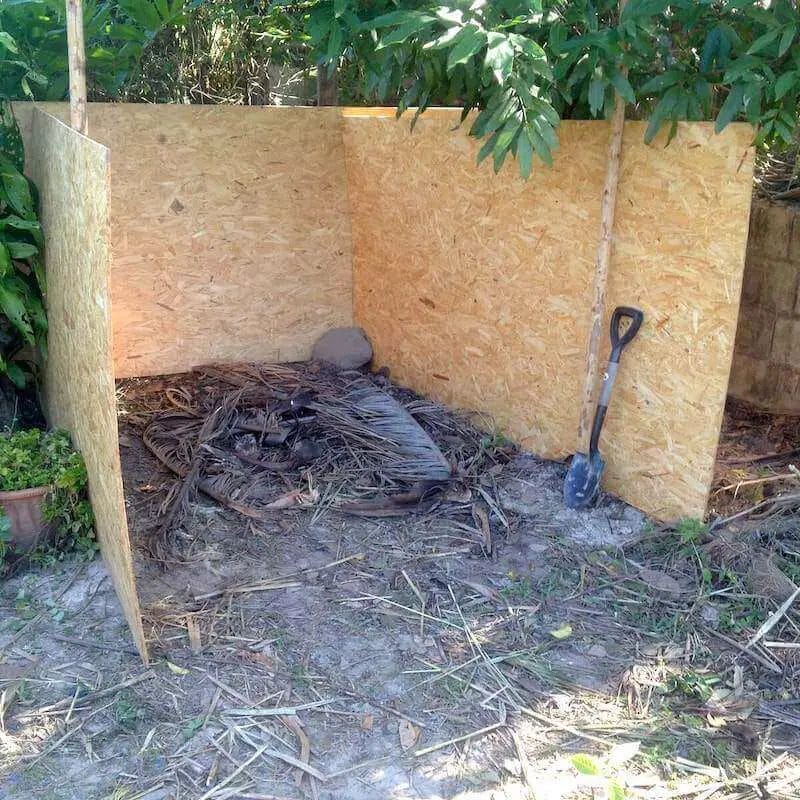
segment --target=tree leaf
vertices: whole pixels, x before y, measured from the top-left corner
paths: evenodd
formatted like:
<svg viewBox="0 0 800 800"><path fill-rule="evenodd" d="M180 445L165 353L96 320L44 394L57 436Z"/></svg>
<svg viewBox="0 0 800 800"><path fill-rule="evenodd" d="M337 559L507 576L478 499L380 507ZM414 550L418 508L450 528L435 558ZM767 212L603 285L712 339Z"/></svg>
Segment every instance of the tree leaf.
<svg viewBox="0 0 800 800"><path fill-rule="evenodd" d="M789 71L780 76L777 80L774 87L774 95L776 100L780 99L789 92L793 88L798 89L798 72L794 71Z"/></svg>
<svg viewBox="0 0 800 800"><path fill-rule="evenodd" d="M498 136L496 133L484 142L479 152L476 160L477 164L481 164L486 159L493 149Z"/></svg>
<svg viewBox="0 0 800 800"><path fill-rule="evenodd" d="M756 39L746 51L748 55L753 55L763 50L778 38L781 32L781 28L774 28Z"/></svg>
<svg viewBox="0 0 800 800"><path fill-rule="evenodd" d="M514 49L506 35L498 32L489 32L487 36L488 45L485 60L485 64L493 73L498 83L502 85L511 73L514 60Z"/></svg>
<svg viewBox="0 0 800 800"><path fill-rule="evenodd" d="M523 129L520 133L517 146L517 158L520 176L527 181L532 171L532 162L533 146L527 129Z"/></svg>
<svg viewBox="0 0 800 800"><path fill-rule="evenodd" d="M635 104L636 98L633 88L625 75L616 68L611 72L611 82L616 90L626 103Z"/></svg>
<svg viewBox="0 0 800 800"><path fill-rule="evenodd" d="M607 796L608 800L626 800L627 795L621 784L615 779L610 779L607 784Z"/></svg>
<svg viewBox="0 0 800 800"><path fill-rule="evenodd" d="M0 278L4 277L14 273L14 267L12 263L10 251L7 246L1 239L0 242Z"/></svg>
<svg viewBox="0 0 800 800"><path fill-rule="evenodd" d="M23 337L28 344L34 344L33 330L30 322L24 296L11 285L7 278L6 281L0 283L0 310Z"/></svg>
<svg viewBox="0 0 800 800"><path fill-rule="evenodd" d="M640 87L639 92L644 95L655 94L663 90L680 82L683 78L683 73L676 70L672 70L660 74L653 77Z"/></svg>
<svg viewBox="0 0 800 800"><path fill-rule="evenodd" d="M796 23L789 23L784 29L784 30L779 43L778 52L779 57L783 56L787 51L796 37L798 28Z"/></svg>
<svg viewBox="0 0 800 800"><path fill-rule="evenodd" d="M580 774L590 776L596 776L601 774L601 770L597 761L591 756L587 754L579 753L571 757L570 761L572 765Z"/></svg>
<svg viewBox="0 0 800 800"><path fill-rule="evenodd" d="M25 373L18 363L10 362L4 364L4 372L16 387L20 389L24 388L27 382L27 378Z"/></svg>
<svg viewBox="0 0 800 800"><path fill-rule="evenodd" d="M544 130L552 130L546 125L539 124L539 125L534 124L534 128L530 133L534 148L538 156L548 167L552 167L553 161L551 151L551 145L539 131Z"/></svg>
<svg viewBox="0 0 800 800"><path fill-rule="evenodd" d="M38 246L25 242L14 242L8 241L6 245L10 254L11 258L18 260L25 260L30 258L38 253ZM2 261L2 256L0 256L0 264Z"/></svg>
<svg viewBox="0 0 800 800"><path fill-rule="evenodd" d="M598 113L603 107L605 96L605 89L606 85L604 81L594 77L590 82L588 92L588 99L591 115L597 117Z"/></svg>
<svg viewBox="0 0 800 800"><path fill-rule="evenodd" d="M745 88L744 84L738 83L732 86L727 97L720 110L715 123L715 132L720 133L738 114L742 108L745 92Z"/></svg>
<svg viewBox="0 0 800 800"><path fill-rule="evenodd" d="M700 64L700 68L702 72L707 72L716 61L718 64L718 57L722 36L720 26L716 26L707 33L701 53Z"/></svg>
<svg viewBox="0 0 800 800"><path fill-rule="evenodd" d="M572 634L573 630L571 624L563 624L560 628L553 630L549 632L552 637L557 640L563 640L567 638Z"/></svg>
<svg viewBox="0 0 800 800"><path fill-rule="evenodd" d="M459 36L454 39L452 48L449 53L447 61L447 72L452 71L457 65L466 63L474 55L486 44L487 40L486 32L478 29L471 25L467 25L462 30Z"/></svg>
<svg viewBox="0 0 800 800"><path fill-rule="evenodd" d="M16 168L10 160L0 155L0 180L7 202L16 213L25 218L30 218L35 215L30 187L26 178Z"/></svg>
<svg viewBox="0 0 800 800"><path fill-rule="evenodd" d="M413 16L401 25L382 36L375 50L380 50L387 47L403 43L416 34L431 26L435 22L435 18L426 15L421 14Z"/></svg>
<svg viewBox="0 0 800 800"><path fill-rule="evenodd" d="M0 43L4 48L12 53L19 53L19 50L15 40L7 31L0 31Z"/></svg>

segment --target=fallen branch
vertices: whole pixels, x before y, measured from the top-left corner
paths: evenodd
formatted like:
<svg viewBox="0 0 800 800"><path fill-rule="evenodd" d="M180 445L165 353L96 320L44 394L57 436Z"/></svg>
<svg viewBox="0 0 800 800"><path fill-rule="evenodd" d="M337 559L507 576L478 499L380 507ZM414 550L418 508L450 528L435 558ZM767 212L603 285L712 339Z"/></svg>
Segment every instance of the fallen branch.
<svg viewBox="0 0 800 800"><path fill-rule="evenodd" d="M745 650L748 650L769 632L785 615L793 603L800 593L800 587L797 587L787 599L758 629L745 646Z"/></svg>

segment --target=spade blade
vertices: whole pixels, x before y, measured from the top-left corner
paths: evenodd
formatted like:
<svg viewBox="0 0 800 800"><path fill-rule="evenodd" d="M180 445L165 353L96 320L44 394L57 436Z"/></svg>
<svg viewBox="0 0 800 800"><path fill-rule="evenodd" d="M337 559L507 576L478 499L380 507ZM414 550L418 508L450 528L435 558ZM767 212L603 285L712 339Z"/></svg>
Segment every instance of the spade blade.
<svg viewBox="0 0 800 800"><path fill-rule="evenodd" d="M594 453L591 457L581 453L575 453L571 463L564 484L564 498L565 504L568 508L578 510L588 508L595 500L598 494L601 478L605 464L599 453Z"/></svg>

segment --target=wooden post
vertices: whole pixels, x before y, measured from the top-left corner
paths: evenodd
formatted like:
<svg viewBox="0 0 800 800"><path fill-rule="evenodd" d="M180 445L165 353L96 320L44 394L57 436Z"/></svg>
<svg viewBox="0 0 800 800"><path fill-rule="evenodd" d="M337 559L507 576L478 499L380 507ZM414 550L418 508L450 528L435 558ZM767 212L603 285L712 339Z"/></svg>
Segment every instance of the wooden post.
<svg viewBox="0 0 800 800"><path fill-rule="evenodd" d="M85 53L82 0L66 0L68 55L69 75L70 125L77 131L84 135L88 135L88 120L86 86L86 60Z"/></svg>
<svg viewBox="0 0 800 800"><path fill-rule="evenodd" d="M601 336L612 241L625 116L625 102L617 91L615 98L615 108L612 118L606 175L601 204L600 240L596 259L593 301L591 311L591 324L585 360L585 374L578 434L578 452L588 453L595 406L595 387L597 382L600 340ZM620 0L619 5L620 15L627 0Z"/></svg>
<svg viewBox="0 0 800 800"><path fill-rule="evenodd" d="M333 74L329 73L329 66L320 64L317 68L317 107L338 106L338 69L334 68Z"/></svg>

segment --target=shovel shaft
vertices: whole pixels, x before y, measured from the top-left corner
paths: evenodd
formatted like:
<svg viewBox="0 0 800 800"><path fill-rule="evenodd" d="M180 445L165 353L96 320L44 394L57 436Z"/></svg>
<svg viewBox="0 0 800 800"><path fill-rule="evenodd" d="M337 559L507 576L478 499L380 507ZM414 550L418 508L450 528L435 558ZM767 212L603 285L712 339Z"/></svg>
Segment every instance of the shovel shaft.
<svg viewBox="0 0 800 800"><path fill-rule="evenodd" d="M613 361L608 364L606 373L604 374L603 383L595 415L591 432L589 452L590 459L598 451L599 441L607 410L611 397L615 381L618 368L618 362Z"/></svg>

